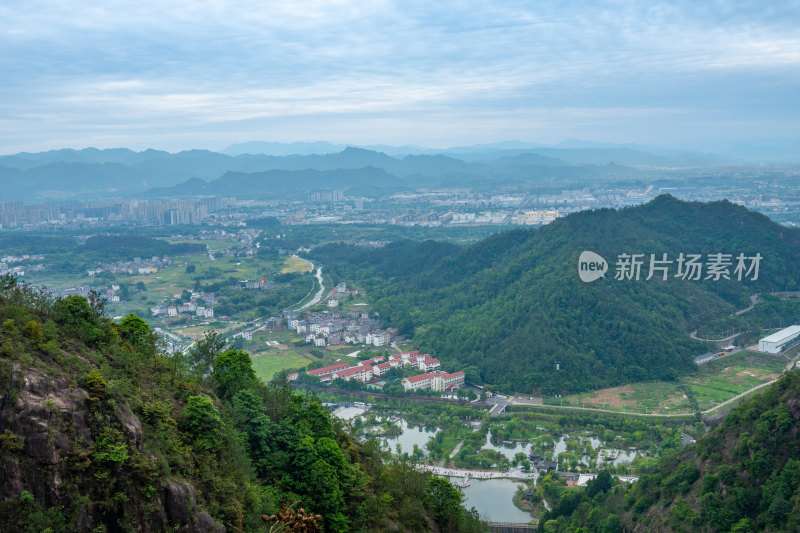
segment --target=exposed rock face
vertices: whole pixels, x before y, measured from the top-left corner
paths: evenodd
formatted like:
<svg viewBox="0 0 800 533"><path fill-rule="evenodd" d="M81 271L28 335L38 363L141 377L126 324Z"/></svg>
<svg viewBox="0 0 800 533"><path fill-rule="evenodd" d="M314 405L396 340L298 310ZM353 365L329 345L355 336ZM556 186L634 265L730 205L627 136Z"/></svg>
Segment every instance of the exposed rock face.
<svg viewBox="0 0 800 533"><path fill-rule="evenodd" d="M127 405L107 403L101 417L91 406L99 400L66 375L50 375L38 369L26 367L16 362L6 366L11 372L4 375L0 384L0 435L2 439L0 453L0 499L18 499L23 491L29 491L40 505L48 508L62 506L67 510L76 495L102 489L111 483L88 470L96 444L98 428L117 427L128 449L141 451L143 436L141 422ZM195 488L190 484L175 481L146 501L134 494L113 509L100 509L98 505L82 505L73 511L75 531L88 532L103 524L110 525L109 531L115 530L116 520L121 518L136 530L145 532L171 530L176 526L181 533L218 533L226 530L207 513L198 507ZM142 509L146 503L152 511L144 515Z"/></svg>
<svg viewBox="0 0 800 533"><path fill-rule="evenodd" d="M187 483L173 483L166 487L164 493L164 500L166 513L170 523L180 526L179 533L216 533L225 531L225 527L215 523L211 516L205 511L198 511L194 486Z"/></svg>
<svg viewBox="0 0 800 533"><path fill-rule="evenodd" d="M795 420L800 420L800 399L792 399L787 402L788 409Z"/></svg>
<svg viewBox="0 0 800 533"><path fill-rule="evenodd" d="M26 369L24 373L19 363L12 367L11 382L17 386L15 395L6 394L0 397L0 433L9 432L17 437L24 444L21 450L5 450L4 456L2 476L4 481L0 487L0 498L17 497L25 487L40 501L50 503L61 501L60 483L67 474L65 460L72 451L75 442L91 443L91 435L87 423L86 401L88 394L85 390L69 387L69 381L65 376L50 377L35 369ZM74 434L74 440L69 437Z"/></svg>

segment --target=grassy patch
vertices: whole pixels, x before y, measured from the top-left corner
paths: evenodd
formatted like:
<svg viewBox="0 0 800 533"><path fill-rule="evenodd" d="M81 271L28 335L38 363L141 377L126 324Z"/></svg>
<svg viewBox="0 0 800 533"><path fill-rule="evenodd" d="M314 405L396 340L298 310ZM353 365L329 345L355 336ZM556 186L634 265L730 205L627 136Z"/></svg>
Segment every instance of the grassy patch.
<svg viewBox="0 0 800 533"><path fill-rule="evenodd" d="M311 264L309 261L293 256L289 256L291 257L286 258L285 263L280 273L305 272L311 270Z"/></svg>
<svg viewBox="0 0 800 533"><path fill-rule="evenodd" d="M295 368L304 367L312 361L305 354L292 350L286 350L281 352L275 351L269 351L253 357L252 360L252 365L258 377L267 380L271 380L275 373L287 368Z"/></svg>
<svg viewBox="0 0 800 533"><path fill-rule="evenodd" d="M701 410L706 410L752 388L772 380L779 375L787 361L786 357L747 351L742 351L700 366L695 374L685 376L676 382L645 382L569 396L563 400L565 405L602 408L608 410L665 414L691 413L690 401L679 387L686 386L695 397ZM545 404L559 405L559 399L545 398Z"/></svg>

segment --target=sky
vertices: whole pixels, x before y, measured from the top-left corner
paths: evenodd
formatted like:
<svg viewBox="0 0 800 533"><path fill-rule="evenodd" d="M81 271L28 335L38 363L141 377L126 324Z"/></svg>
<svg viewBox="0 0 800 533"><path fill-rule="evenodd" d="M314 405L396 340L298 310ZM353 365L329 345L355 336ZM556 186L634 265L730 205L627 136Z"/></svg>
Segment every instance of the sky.
<svg viewBox="0 0 800 533"><path fill-rule="evenodd" d="M0 154L86 146L176 150L199 148L220 150L233 143L252 141L325 141L354 144L409 144L436 148L511 140L553 144L566 139L668 145L711 139L733 140L760 137L800 138L800 1L548 1L346 1L150 0L120 1L29 0L0 3Z"/></svg>

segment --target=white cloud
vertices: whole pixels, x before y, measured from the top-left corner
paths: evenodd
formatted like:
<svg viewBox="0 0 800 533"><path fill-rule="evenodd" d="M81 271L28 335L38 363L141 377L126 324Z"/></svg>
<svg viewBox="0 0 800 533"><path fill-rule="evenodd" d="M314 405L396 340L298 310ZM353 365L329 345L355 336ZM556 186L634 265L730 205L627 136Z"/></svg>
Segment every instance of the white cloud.
<svg viewBox="0 0 800 533"><path fill-rule="evenodd" d="M623 121L640 120L642 130L655 111L689 126L691 121L685 110L715 109L733 121L752 121L754 107L762 106L763 132L780 125L775 116L800 89L800 46L797 2L782 2L779 8L745 1L707 2L530 2L314 1L299 2L196 0L167 2L110 0L106 2L34 0L0 8L0 120L45 142L64 141L50 135L51 124L71 124L77 136L106 126L145 135L149 128L161 138L184 136L187 126L208 128L207 136L237 135L236 124L247 134L252 122L277 120L303 138L301 128L343 116L359 117L345 128L361 138L387 134L385 123L405 132L417 120L429 131L447 132L455 117L473 132L482 127L486 140L501 139L519 116L541 115L543 109L559 110L573 124L571 136L595 136L614 127L614 114L637 109ZM546 126L562 132L571 127L550 119L528 133L547 136ZM13 131L0 132L0 144L16 142ZM605 120L606 128L589 128ZM785 121L797 117L791 109Z"/></svg>

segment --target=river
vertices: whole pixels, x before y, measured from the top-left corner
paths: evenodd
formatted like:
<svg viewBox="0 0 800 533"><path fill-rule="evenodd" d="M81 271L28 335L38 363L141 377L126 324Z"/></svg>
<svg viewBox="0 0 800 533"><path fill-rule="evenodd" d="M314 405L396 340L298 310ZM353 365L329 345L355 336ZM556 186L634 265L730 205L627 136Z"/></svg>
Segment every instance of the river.
<svg viewBox="0 0 800 533"><path fill-rule="evenodd" d="M321 266L317 267L315 276L319 282L320 288L318 292L314 296L311 300L296 310L297 311L301 311L306 309L318 303L322 300L324 294L325 288L323 284L322 270Z"/></svg>

